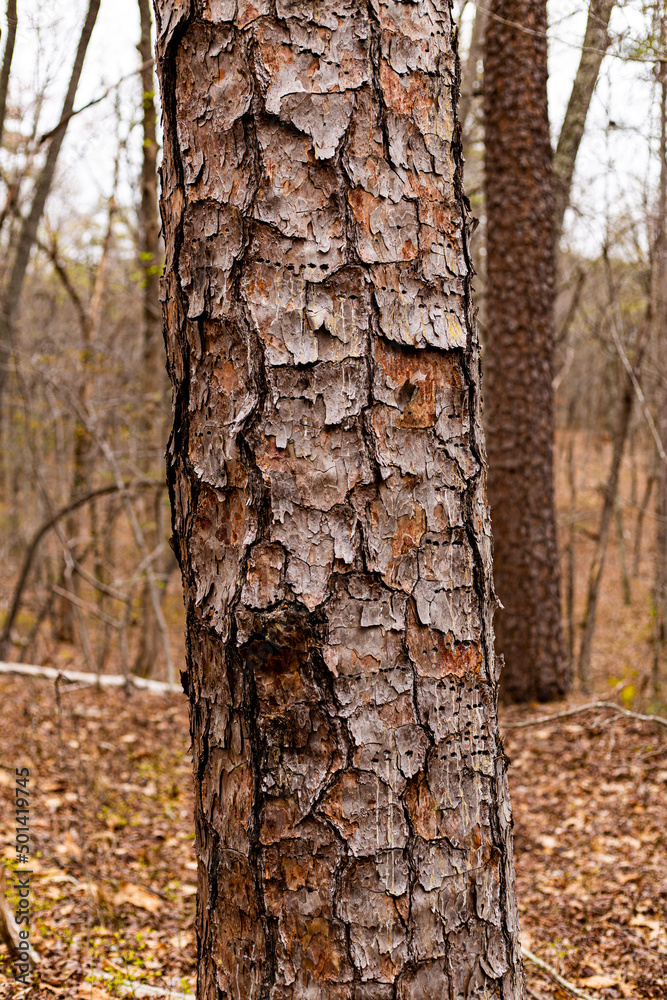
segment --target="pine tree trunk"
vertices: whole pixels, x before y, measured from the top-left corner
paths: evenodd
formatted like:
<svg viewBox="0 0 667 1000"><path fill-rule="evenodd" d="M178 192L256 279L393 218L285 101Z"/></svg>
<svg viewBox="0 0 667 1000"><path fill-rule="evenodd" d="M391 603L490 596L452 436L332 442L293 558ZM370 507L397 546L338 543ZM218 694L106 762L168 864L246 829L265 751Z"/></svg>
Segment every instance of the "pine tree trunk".
<svg viewBox="0 0 667 1000"><path fill-rule="evenodd" d="M517 932L506 764L496 724L497 668L493 655L491 553L480 408L478 344L472 324L459 134L454 116L457 74L450 6L444 0L348 2L159 0L157 47L165 130L162 206L167 262L162 294L176 415L168 456L174 535L186 592L188 661L184 682L191 704L199 878L197 921L200 1000L374 1000L524 996Z"/></svg>
<svg viewBox="0 0 667 1000"><path fill-rule="evenodd" d="M551 159L546 87L547 75L546 0L494 0L488 25L484 72L487 224L487 340L484 363L487 438L489 459L489 492L494 530L494 570L498 594L505 610L498 615L496 627L498 650L504 655L503 688L508 698L520 701L553 699L567 692L571 679L564 647L559 594L559 571L553 481L553 399L552 382L554 271L555 262Z"/></svg>

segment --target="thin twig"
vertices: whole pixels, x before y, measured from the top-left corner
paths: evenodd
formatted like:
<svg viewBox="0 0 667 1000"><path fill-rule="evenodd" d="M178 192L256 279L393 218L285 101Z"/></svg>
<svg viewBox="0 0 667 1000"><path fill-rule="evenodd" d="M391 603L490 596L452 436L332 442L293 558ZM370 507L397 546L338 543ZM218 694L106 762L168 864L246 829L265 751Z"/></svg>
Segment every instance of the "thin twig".
<svg viewBox="0 0 667 1000"><path fill-rule="evenodd" d="M73 604L78 608L91 614L112 627L117 630L122 627L122 623L86 602L73 593L56 585L52 586L53 591Z"/></svg>
<svg viewBox="0 0 667 1000"><path fill-rule="evenodd" d="M72 571L83 579L97 590L115 600L126 604L129 599L127 595L105 584L90 573L77 561L71 556L71 552L67 553L72 561Z"/></svg>
<svg viewBox="0 0 667 1000"><path fill-rule="evenodd" d="M592 996L571 983L563 977L551 966L522 946L521 949L522 956L536 965L545 972L566 990L582 1000L596 1000Z"/></svg>
<svg viewBox="0 0 667 1000"><path fill-rule="evenodd" d="M596 701L563 712L544 716L545 717L520 722L503 724L505 729L517 729L546 724L576 715L592 709L611 709L620 715L640 721L656 723L667 728L667 719L660 716L639 714L623 708L612 702Z"/></svg>
<svg viewBox="0 0 667 1000"><path fill-rule="evenodd" d="M475 6L483 11L494 20L498 22L514 28L525 34L536 37L547 37L551 43L555 42L571 48L575 48L580 52L590 52L619 59L625 62L634 62L654 64L663 59L663 53L659 52L654 55L648 56L635 55L611 50L611 44L603 50L593 46L582 45L578 42L554 35L552 30L536 29L531 28L517 21L503 17L475 0ZM622 40L622 36L618 36L616 40Z"/></svg>
<svg viewBox="0 0 667 1000"><path fill-rule="evenodd" d="M104 92L81 107L72 111L68 114L62 117L54 127L39 138L38 145L42 144L46 141L51 138L65 126L74 117L86 110L104 101L112 92L120 87L127 80L139 74L147 67L153 65L154 60L150 58L137 69L125 75L113 84L106 88Z"/></svg>
<svg viewBox="0 0 667 1000"><path fill-rule="evenodd" d="M144 533L138 520L127 488L123 481L119 464L112 449L99 431L96 414L86 406L82 406L79 400L75 398L61 384L60 391L66 393L72 408L107 460L116 481L117 489L121 496L137 547L145 559L149 554ZM153 570L148 562L146 572L153 609L162 641L168 682L173 683L175 678L173 661L170 648L168 631L161 604L160 594ZM49 379L48 375L44 372L42 377ZM0 655L4 655L2 651L0 646Z"/></svg>

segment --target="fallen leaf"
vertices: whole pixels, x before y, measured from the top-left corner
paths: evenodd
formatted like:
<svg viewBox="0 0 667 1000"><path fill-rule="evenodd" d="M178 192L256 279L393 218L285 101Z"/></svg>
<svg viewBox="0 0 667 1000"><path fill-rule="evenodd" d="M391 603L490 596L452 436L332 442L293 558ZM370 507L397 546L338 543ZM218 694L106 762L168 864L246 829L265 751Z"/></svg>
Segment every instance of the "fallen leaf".
<svg viewBox="0 0 667 1000"><path fill-rule="evenodd" d="M578 980L580 984L596 989L600 989L610 987L614 987L618 989L624 998L635 998L636 992L634 986L627 985L620 977L602 974L598 974L583 978Z"/></svg>
<svg viewBox="0 0 667 1000"><path fill-rule="evenodd" d="M127 825L127 821L116 813L110 812L106 818L106 824L109 830L113 831L122 829Z"/></svg>
<svg viewBox="0 0 667 1000"><path fill-rule="evenodd" d="M520 941L523 948L529 950L533 950L533 939L532 935L529 931L522 928L520 935Z"/></svg>
<svg viewBox="0 0 667 1000"><path fill-rule="evenodd" d="M640 878L639 873L633 872L629 873L615 873L614 877L617 882L623 885L636 881Z"/></svg>
<svg viewBox="0 0 667 1000"><path fill-rule="evenodd" d="M76 841L70 831L67 831L62 842L55 847L56 853L62 855L68 855L78 859L82 857L82 850L80 846Z"/></svg>
<svg viewBox="0 0 667 1000"><path fill-rule="evenodd" d="M100 887L97 883L90 881L84 881L77 883L76 890L84 893L97 902L99 902L103 894Z"/></svg>
<svg viewBox="0 0 667 1000"><path fill-rule="evenodd" d="M68 882L73 884L77 884L77 880L72 876L54 869L51 869L44 872L40 877L40 882L45 883L63 883Z"/></svg>
<svg viewBox="0 0 667 1000"><path fill-rule="evenodd" d="M107 991L100 988L91 983L82 983L79 987L78 996L87 1000L112 1000L111 996Z"/></svg>
<svg viewBox="0 0 667 1000"><path fill-rule="evenodd" d="M659 919L652 919L640 915L632 918L629 922L629 926L640 927L645 927L650 929L653 933L651 937L658 935L661 931L661 923Z"/></svg>
<svg viewBox="0 0 667 1000"><path fill-rule="evenodd" d="M127 903L138 908L143 909L151 913L156 913L162 905L162 901L159 897L137 885L125 881L113 898L114 905L118 906L124 903Z"/></svg>
<svg viewBox="0 0 667 1000"><path fill-rule="evenodd" d="M556 837L549 835L543 835L538 838L539 842L542 847L547 850L552 851L556 849L558 845L558 840Z"/></svg>
<svg viewBox="0 0 667 1000"><path fill-rule="evenodd" d="M180 932L169 939L169 944L174 948L183 950L191 947L195 944L192 935L186 932Z"/></svg>
<svg viewBox="0 0 667 1000"><path fill-rule="evenodd" d="M579 983L584 986L591 988L599 989L603 988L614 987L619 984L619 978L615 976L603 975L594 975L579 980Z"/></svg>

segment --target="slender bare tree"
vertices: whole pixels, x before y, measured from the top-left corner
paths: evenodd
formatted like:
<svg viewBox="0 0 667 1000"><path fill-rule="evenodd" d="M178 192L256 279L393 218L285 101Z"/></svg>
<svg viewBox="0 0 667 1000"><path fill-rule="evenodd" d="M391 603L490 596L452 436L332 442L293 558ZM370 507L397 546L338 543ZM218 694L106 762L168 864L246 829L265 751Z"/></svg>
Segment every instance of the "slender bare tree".
<svg viewBox="0 0 667 1000"><path fill-rule="evenodd" d="M564 120L560 131L553 162L555 240L556 246L562 229L565 212L570 202L572 184L578 151L583 137L588 112L604 56L610 43L609 24L615 0L590 0L586 28L582 45L580 61L572 88Z"/></svg>
<svg viewBox="0 0 667 1000"><path fill-rule="evenodd" d="M656 65L659 99L659 117L660 123L659 146L660 172L654 253L654 279L652 292L653 304L654 336L657 361L658 389L657 423L658 433L663 444L667 441L667 190L667 60L661 58ZM662 667L667 647L667 462L659 459L656 480L656 535L654 591L655 621L653 668L653 689L657 695L660 690ZM664 0L660 0L657 7L659 49L663 55L667 33L667 12Z"/></svg>
<svg viewBox="0 0 667 1000"><path fill-rule="evenodd" d="M36 241L38 228L55 173L58 158L68 123L70 119L87 49L100 6L100 0L90 0L81 33L59 123L50 135L45 162L36 180L30 210L22 221L15 253L9 273L9 277L0 302L0 402L7 374L11 340L31 251Z"/></svg>
<svg viewBox="0 0 667 1000"><path fill-rule="evenodd" d="M7 99L9 82L17 29L17 0L8 0L6 13L7 29L7 39L5 45L2 66L0 70L0 144L2 141L6 112Z"/></svg>
<svg viewBox="0 0 667 1000"><path fill-rule="evenodd" d="M586 693L591 690L592 673L591 662L601 581L612 519L617 500L621 466L630 429L636 395L636 387L639 383L647 336L651 323L652 308L649 304L645 322L641 325L634 348L632 365L628 364L623 376L617 419L612 440L612 457L605 487L594 555L589 572L586 603L582 621L582 634L578 664L578 673L582 688ZM615 288L607 248L605 248L604 258L610 301L610 313L618 309L617 292ZM615 338L620 350L625 354L619 335L620 331L615 329ZM611 324L616 324L616 317L612 316Z"/></svg>
<svg viewBox="0 0 667 1000"><path fill-rule="evenodd" d="M97 451L93 434L84 418L90 414L95 386L96 353L99 349L103 318L103 307L117 211L117 192L120 152L118 148L115 158L112 193L109 197L107 207L107 222L99 260L95 269L92 292L89 303L84 302L69 274L67 266L60 256L56 235L52 235L51 242L45 245L38 241L40 248L46 252L74 308L78 320L81 336L77 393L79 411L75 418L74 429L71 500L91 492ZM56 604L56 636L61 641L74 642L75 609L68 597L60 597ZM103 571L100 561L99 532L97 526L97 513L92 505L87 512L90 518L91 537L96 559L96 573L101 579ZM81 525L80 512L76 509L64 524L68 546L76 537Z"/></svg>
<svg viewBox="0 0 667 1000"><path fill-rule="evenodd" d="M164 407L166 380L164 369L161 318L159 296L159 275L161 270L157 178L157 161L158 151L152 53L152 20L150 0L139 0L141 35L138 47L141 61L143 147L142 152L140 218L140 268L142 276L143 308L142 337L142 372L144 396L141 408L140 427L143 448L142 467L146 474L150 473L158 455L164 452L163 435L165 430ZM145 580L142 601L142 626L133 672L148 677L154 672L160 651L160 635L151 597L150 580ZM156 549L160 540L162 496L158 493L145 498L142 513L147 544L151 550Z"/></svg>
<svg viewBox="0 0 667 1000"><path fill-rule="evenodd" d="M168 455L174 534L186 592L188 662L184 683L190 699L196 794L199 998L387 1000L394 998L522 996L505 763L496 720L497 666L493 656L491 554L480 409L478 344L472 320L459 130L455 120L457 67L450 4L444 0L189 2L159 0L157 49L165 134L161 195L167 269L162 294L176 415Z"/></svg>
<svg viewBox="0 0 667 1000"><path fill-rule="evenodd" d="M469 48L461 73L461 95L459 107L459 120L465 143L468 124L473 110L473 100L479 94L480 78L479 66L483 59L488 12L486 6L480 6L475 8Z"/></svg>

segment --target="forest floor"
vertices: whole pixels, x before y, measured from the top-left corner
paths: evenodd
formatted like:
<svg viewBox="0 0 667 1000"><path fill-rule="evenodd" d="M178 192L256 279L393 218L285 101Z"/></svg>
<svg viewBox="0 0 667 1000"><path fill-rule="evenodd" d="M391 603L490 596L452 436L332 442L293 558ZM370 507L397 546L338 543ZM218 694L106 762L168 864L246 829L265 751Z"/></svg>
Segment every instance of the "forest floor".
<svg viewBox="0 0 667 1000"><path fill-rule="evenodd" d="M32 943L42 958L30 990L15 986L5 947L0 944L0 997L106 1000L125 982L150 983L185 993L194 989L196 864L194 854L187 704L184 697L58 686L48 681L2 675L0 679L0 860L11 870L15 852L13 768L29 766L32 777L31 839L35 853L32 882ZM650 506L638 539L638 515L645 493L647 464L638 448L624 462L617 523L610 539L601 587L594 646L592 695L573 694L566 703L501 710L515 821L516 866L523 946L592 998L667 998L667 730L654 724L610 716L604 709L517 730L512 725L600 698L613 699L630 709L667 715L667 705L651 696L653 541L656 523ZM610 453L608 440L578 432L570 452L567 439L557 441L557 501L564 580L571 560L575 585L572 620L579 631ZM32 660L63 668L88 669L79 649L57 642L46 633ZM530 961L525 962L530 997L563 1000L571 995ZM175 663L182 659L182 604L176 595L169 609ZM13 571L0 578L0 607L5 607Z"/></svg>
<svg viewBox="0 0 667 1000"><path fill-rule="evenodd" d="M10 767L29 767L31 772L32 910L31 941L41 958L30 989L15 985L7 952L0 950L0 996L15 998L83 998L105 1000L124 982L164 985L184 994L194 989L196 865L193 844L191 764L188 752L187 704L184 697L65 687L48 681L6 676L0 678L0 726L3 769L0 774L0 850L9 869L15 857L14 780ZM616 717L603 709L522 729L509 728L516 722L554 713L561 705L506 710L502 715L515 819L517 880L523 945L594 998L665 998L667 991L667 731L654 724ZM530 996L563 1000L571 995L529 961L525 965Z"/></svg>

